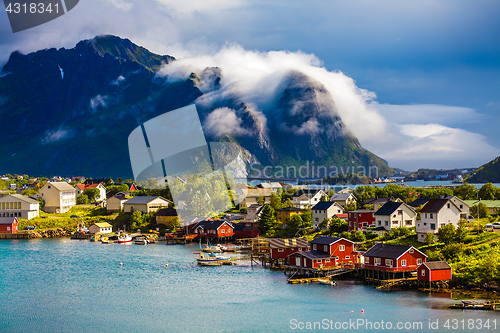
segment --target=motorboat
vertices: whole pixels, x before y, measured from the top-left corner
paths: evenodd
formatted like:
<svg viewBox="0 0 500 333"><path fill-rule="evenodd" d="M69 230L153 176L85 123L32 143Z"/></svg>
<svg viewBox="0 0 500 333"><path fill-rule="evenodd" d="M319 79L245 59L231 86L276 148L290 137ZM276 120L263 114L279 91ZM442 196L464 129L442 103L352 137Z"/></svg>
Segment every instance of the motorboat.
<svg viewBox="0 0 500 333"><path fill-rule="evenodd" d="M231 257L227 257L213 253L208 253L200 252L199 256L197 260L198 264L204 266L220 266L224 264L230 264L231 262Z"/></svg>

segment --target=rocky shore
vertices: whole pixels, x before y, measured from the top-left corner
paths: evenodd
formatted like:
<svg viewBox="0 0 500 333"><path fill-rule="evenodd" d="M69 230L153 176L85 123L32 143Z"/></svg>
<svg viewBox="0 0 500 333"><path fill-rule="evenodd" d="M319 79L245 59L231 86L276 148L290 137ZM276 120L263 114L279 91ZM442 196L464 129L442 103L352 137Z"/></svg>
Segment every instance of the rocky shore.
<svg viewBox="0 0 500 333"><path fill-rule="evenodd" d="M49 229L38 231L31 231L29 232L30 238L53 238L66 237L71 236L69 232L61 228L56 228L58 229Z"/></svg>

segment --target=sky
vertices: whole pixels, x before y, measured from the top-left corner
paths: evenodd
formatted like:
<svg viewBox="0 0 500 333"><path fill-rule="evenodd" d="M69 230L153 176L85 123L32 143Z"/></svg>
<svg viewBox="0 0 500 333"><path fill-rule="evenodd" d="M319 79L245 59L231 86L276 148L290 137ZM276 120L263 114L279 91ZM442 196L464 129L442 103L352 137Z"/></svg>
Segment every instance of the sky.
<svg viewBox="0 0 500 333"><path fill-rule="evenodd" d="M287 0L80 0L79 4L65 15L45 24L22 32L12 33L6 13L0 12L0 67L4 64L13 50L25 53L52 47L72 48L78 41L105 34L113 34L130 40L156 53L172 55L180 61L176 68L168 70L184 76L182 65L200 67L217 64L225 69L227 90L236 86L259 107L259 99L275 86L283 70L298 69L323 83L332 95L342 118L364 147L388 161L390 166L410 170L421 168L470 168L479 166L500 155L500 37L500 2L496 0L385 1L365 0L299 1ZM228 110L221 110L213 117L239 123Z"/></svg>

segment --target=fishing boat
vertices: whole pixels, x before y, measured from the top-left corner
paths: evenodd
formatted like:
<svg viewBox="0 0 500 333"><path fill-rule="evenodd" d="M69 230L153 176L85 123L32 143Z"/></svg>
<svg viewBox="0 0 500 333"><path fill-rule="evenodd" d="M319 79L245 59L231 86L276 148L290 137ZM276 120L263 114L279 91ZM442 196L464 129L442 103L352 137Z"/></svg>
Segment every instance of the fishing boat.
<svg viewBox="0 0 500 333"><path fill-rule="evenodd" d="M121 233L118 237L117 243L128 243L132 242L132 238L127 234L123 233Z"/></svg>
<svg viewBox="0 0 500 333"><path fill-rule="evenodd" d="M336 285L336 281L332 280L331 280L328 278L318 278L318 282L321 284L329 285L334 286Z"/></svg>
<svg viewBox="0 0 500 333"><path fill-rule="evenodd" d="M220 253L224 252L225 247L224 247L219 244L218 244L214 246L210 246L208 245L202 249L203 252L212 253Z"/></svg>
<svg viewBox="0 0 500 333"><path fill-rule="evenodd" d="M215 254L216 253L208 253L200 252L199 256L197 260L198 264L204 266L220 266L224 264L230 264L231 262L231 257L227 257Z"/></svg>

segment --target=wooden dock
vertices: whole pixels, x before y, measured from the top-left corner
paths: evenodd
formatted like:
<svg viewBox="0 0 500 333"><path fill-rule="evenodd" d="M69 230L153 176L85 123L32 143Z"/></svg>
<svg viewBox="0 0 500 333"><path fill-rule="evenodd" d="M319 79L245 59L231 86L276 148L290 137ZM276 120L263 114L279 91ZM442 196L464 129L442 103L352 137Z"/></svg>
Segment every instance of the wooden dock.
<svg viewBox="0 0 500 333"><path fill-rule="evenodd" d="M459 303L449 306L449 308L454 309L459 309L466 310L464 309L477 310L496 310L496 309L500 304L500 302L471 302L467 304L461 303Z"/></svg>
<svg viewBox="0 0 500 333"><path fill-rule="evenodd" d="M32 238L30 234L31 233L23 232L21 233L14 233L10 234L6 233L4 234L0 234L0 239L30 239Z"/></svg>

